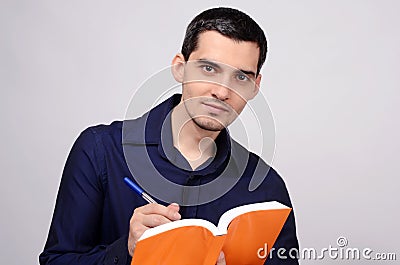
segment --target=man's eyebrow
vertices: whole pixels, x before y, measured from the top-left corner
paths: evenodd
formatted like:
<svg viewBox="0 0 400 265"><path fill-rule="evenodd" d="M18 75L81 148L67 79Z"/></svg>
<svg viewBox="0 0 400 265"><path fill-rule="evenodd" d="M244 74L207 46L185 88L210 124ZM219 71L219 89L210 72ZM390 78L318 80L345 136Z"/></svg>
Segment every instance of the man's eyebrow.
<svg viewBox="0 0 400 265"><path fill-rule="evenodd" d="M221 69L222 67L218 63L208 59L202 58L203 59L198 59L197 62L204 63L208 64L214 67L214 68ZM249 76L253 76L254 77L256 76L255 72L251 71L252 70L237 69L238 72L241 72ZM229 66L235 69L236 69L235 67L231 66Z"/></svg>
<svg viewBox="0 0 400 265"><path fill-rule="evenodd" d="M239 71L249 76L251 76L256 77L256 76L255 72L241 69L238 69Z"/></svg>
<svg viewBox="0 0 400 265"><path fill-rule="evenodd" d="M221 69L221 66L217 63L207 59L200 59L198 60L197 61L197 62L204 63L208 64L214 67L214 68Z"/></svg>

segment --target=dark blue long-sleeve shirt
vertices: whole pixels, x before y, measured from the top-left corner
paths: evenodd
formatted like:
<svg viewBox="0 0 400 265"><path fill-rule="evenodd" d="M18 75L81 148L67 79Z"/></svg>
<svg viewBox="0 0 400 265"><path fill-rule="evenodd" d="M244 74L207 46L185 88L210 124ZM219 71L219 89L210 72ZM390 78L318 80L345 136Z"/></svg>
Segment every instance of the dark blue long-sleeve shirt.
<svg viewBox="0 0 400 265"><path fill-rule="evenodd" d="M141 197L131 191L124 183L123 178L127 176L133 180L140 175L136 181L144 188L152 186L149 193L164 205L174 201L182 205L180 211L182 218L202 218L217 224L220 216L229 209L244 204L266 201L277 201L292 207L284 182L274 169L270 168L256 155L247 151L231 139L226 130L222 131L216 140L218 150L214 158L207 161L204 165L193 171L180 153L173 147L169 115L173 107L179 103L181 95L175 95L140 118L134 120L91 127L82 132L74 144L66 162L57 198L56 205L46 245L39 258L41 264L69 265L80 264L90 265L95 264L129 264L131 259L128 253L127 246L130 219L134 209L146 203ZM291 212L274 246L275 250L282 247L288 251L293 248L298 248L294 216ZM280 259L274 256L266 260L266 264L298 264L297 259ZM263 180L254 191L249 191L250 181L254 179ZM155 177L155 173L167 180L166 186ZM225 181L218 182L220 176L225 174ZM234 187L225 188L224 183ZM219 184L207 186L209 182Z"/></svg>

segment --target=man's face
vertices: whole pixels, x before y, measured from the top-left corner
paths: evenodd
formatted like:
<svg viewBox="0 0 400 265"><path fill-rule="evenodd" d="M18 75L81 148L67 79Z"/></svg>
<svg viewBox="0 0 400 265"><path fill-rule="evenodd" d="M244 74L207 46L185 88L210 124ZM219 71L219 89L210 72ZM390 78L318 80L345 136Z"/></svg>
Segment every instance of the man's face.
<svg viewBox="0 0 400 265"><path fill-rule="evenodd" d="M261 79L261 75L256 76L259 53L259 49L256 43L252 42L236 41L226 37L215 31L207 31L199 35L197 49L191 53L188 61L184 67L182 98L186 110L189 116L196 125L203 129L211 131L219 131L231 124L244 108L248 100L252 99L257 94L259 84Z"/></svg>

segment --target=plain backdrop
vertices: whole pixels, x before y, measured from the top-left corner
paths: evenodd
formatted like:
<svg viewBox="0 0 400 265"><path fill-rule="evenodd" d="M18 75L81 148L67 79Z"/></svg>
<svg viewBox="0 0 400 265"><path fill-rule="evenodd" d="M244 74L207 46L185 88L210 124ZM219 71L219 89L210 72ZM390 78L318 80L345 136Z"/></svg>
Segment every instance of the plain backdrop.
<svg viewBox="0 0 400 265"><path fill-rule="evenodd" d="M221 6L236 7L248 13L264 28L269 40L268 60L263 70L262 88L274 116L276 129L276 149L272 164L286 181L295 208L300 246L321 249L330 245L337 246L336 241L339 236L347 237L349 247L370 248L377 252L398 252L399 225L399 162L400 65L399 2L386 0L324 1L208 1L44 1L0 0L0 97L1 131L0 165L1 173L0 196L1 213L0 224L0 264L37 264L47 236L63 167L72 144L81 131L88 126L124 118L125 112L134 91L148 77L170 64L171 59L180 49L186 25L197 14L208 7ZM301 264L340 264L345 261L326 258L322 260L302 260ZM362 260L345 262L351 264L365 264ZM378 264L395 264L387 261Z"/></svg>

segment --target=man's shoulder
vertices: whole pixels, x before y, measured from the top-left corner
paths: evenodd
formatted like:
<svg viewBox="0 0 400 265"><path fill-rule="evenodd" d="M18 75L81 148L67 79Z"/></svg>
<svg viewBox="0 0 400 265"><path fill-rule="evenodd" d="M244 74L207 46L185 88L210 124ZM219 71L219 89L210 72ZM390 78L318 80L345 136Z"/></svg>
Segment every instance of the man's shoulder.
<svg viewBox="0 0 400 265"><path fill-rule="evenodd" d="M253 190L260 186L263 183L273 183L280 186L285 186L284 181L278 172L268 163L261 157L257 154L251 151L236 141L234 139L232 142L232 150L235 150L237 157L247 157L247 161L246 168L247 174L244 174L244 177L250 178L249 189Z"/></svg>
<svg viewBox="0 0 400 265"><path fill-rule="evenodd" d="M99 124L90 126L83 131L84 132L89 132L93 134L100 134L98 135L107 134L111 134L120 133L122 129L122 126L123 122L118 120L114 121L113 121L109 124Z"/></svg>
<svg viewBox="0 0 400 265"><path fill-rule="evenodd" d="M269 168L274 169L257 154L253 152L234 139L233 138L231 142L231 146L233 153L234 157L235 155L241 158L246 157L248 157L248 165L253 167L259 164L266 168Z"/></svg>
<svg viewBox="0 0 400 265"><path fill-rule="evenodd" d="M101 142L105 142L109 141L116 142L121 142L121 138L123 122L117 120L107 124L103 124L93 125L88 127L81 132L76 142L85 145L92 143L96 143L97 146Z"/></svg>

